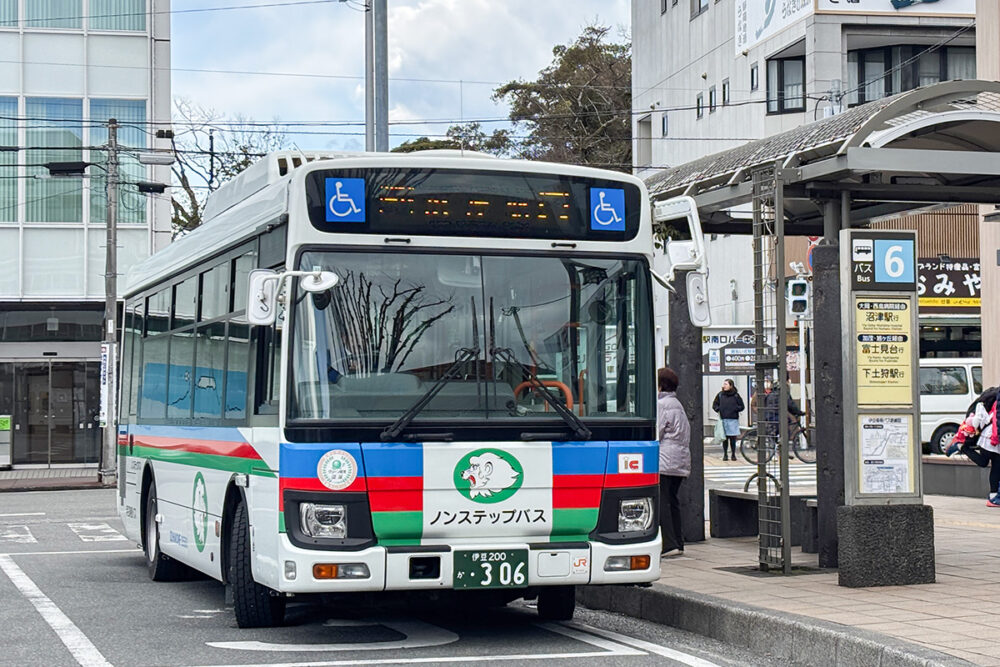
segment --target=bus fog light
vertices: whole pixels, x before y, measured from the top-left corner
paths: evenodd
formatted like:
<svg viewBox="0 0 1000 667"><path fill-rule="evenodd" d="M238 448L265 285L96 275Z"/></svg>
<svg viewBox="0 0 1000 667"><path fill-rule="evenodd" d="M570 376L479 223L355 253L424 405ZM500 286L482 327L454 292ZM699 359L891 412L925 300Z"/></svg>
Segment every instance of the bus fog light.
<svg viewBox="0 0 1000 667"><path fill-rule="evenodd" d="M339 565L338 578L351 579L364 579L370 577L370 572L368 566L364 563L349 563Z"/></svg>
<svg viewBox="0 0 1000 667"><path fill-rule="evenodd" d="M621 571L629 571L631 568L631 556L611 556L605 562L604 571L608 572Z"/></svg>
<svg viewBox="0 0 1000 667"><path fill-rule="evenodd" d="M295 580L297 575L297 569L295 561L287 560L284 563L284 575L286 579L291 580Z"/></svg>
<svg viewBox="0 0 1000 667"><path fill-rule="evenodd" d="M346 509L344 505L329 505L310 503L300 503L299 508L301 529L303 533L311 537L328 538L345 538L347 533L347 524Z"/></svg>
<svg viewBox="0 0 1000 667"><path fill-rule="evenodd" d="M648 497L624 500L620 501L620 509L618 521L618 532L639 532L648 530L652 523L652 499Z"/></svg>

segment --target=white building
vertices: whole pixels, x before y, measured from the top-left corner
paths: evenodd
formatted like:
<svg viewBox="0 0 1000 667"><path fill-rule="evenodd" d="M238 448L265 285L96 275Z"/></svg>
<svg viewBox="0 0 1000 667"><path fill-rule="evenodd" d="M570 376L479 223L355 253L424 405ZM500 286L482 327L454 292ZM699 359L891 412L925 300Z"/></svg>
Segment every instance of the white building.
<svg viewBox="0 0 1000 667"><path fill-rule="evenodd" d="M896 0L632 0L633 80L634 136L634 168L640 177L810 122L840 109L944 80L975 78L975 0L938 0L932 3ZM709 292L714 326L705 330L706 349L727 344L739 348L739 332L753 327L753 270L750 237L708 236ZM749 394L744 373L726 368L724 351L711 366L706 362L705 396L708 407L724 377L735 376L742 394ZM950 320L939 315L938 323L960 337L978 335L978 306L970 317L967 307ZM661 350L666 343L667 320L661 308L657 324ZM971 257L963 250L978 243L948 245L950 257ZM804 260L805 240L789 251L790 259ZM943 254L940 242L924 252L934 259ZM976 333L962 324L975 317Z"/></svg>
<svg viewBox="0 0 1000 667"><path fill-rule="evenodd" d="M102 169L96 165L87 168L88 178L50 179L44 163L63 161L105 162L106 152L93 149L108 142L107 119L116 118L120 124L119 143L130 148L169 148L169 140L155 140L155 130L170 128L170 41L169 0L0 0L0 407L0 464L4 464L5 441L11 443L14 466L97 464L100 448L100 430L96 421L99 404L99 359L104 303L106 196ZM135 181L169 182L169 168L139 166L133 153L123 153L118 242L118 274L170 241L170 208L168 196L148 197L137 192Z"/></svg>

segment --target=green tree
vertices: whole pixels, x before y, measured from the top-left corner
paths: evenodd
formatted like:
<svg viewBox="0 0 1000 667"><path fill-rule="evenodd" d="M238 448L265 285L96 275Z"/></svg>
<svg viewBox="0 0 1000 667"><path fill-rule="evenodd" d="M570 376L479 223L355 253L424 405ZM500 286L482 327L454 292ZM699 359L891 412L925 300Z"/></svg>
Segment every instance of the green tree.
<svg viewBox="0 0 1000 667"><path fill-rule="evenodd" d="M480 123L472 122L453 126L447 130L445 139L431 139L427 137L422 137L400 144L392 152L411 152L421 150L447 149L476 151L498 155L506 155L512 150L513 145L509 130L499 129L488 135L483 130Z"/></svg>

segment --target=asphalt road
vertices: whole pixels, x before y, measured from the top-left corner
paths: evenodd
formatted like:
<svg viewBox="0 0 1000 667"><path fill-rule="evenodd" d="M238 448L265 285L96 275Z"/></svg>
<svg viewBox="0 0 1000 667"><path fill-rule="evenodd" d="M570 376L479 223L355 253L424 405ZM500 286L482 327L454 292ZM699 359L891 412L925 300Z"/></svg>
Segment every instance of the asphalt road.
<svg viewBox="0 0 1000 667"><path fill-rule="evenodd" d="M355 601L302 600L290 605L286 627L254 630L238 630L221 585L209 579L175 583L154 583L148 578L142 553L123 536L114 509L114 490L0 493L0 665L386 665L478 663L581 665L690 665L696 667L779 664L772 660L702 637L626 617L579 608L574 623L541 623L528 602L515 602L505 608L478 609L473 606L411 599L402 602L379 599L362 607Z"/></svg>

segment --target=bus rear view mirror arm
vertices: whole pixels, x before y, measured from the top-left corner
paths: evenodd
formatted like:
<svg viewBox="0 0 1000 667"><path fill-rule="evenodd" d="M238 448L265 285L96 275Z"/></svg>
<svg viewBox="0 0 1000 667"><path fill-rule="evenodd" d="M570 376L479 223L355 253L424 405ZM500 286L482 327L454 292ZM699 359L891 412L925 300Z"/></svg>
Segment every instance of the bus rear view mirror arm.
<svg viewBox="0 0 1000 667"><path fill-rule="evenodd" d="M297 277L301 278L300 285L303 290L310 293L320 293L331 289L339 283L339 277L335 272L322 270L317 267L310 271L285 271L280 273L269 269L254 269L248 275L248 298L247 319L252 326L270 326L274 323L277 311L277 304L283 300L282 286L287 279Z"/></svg>

